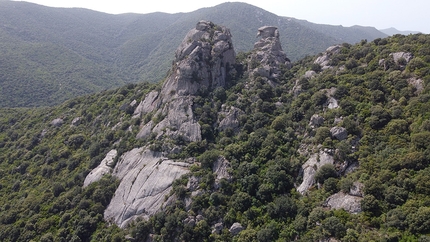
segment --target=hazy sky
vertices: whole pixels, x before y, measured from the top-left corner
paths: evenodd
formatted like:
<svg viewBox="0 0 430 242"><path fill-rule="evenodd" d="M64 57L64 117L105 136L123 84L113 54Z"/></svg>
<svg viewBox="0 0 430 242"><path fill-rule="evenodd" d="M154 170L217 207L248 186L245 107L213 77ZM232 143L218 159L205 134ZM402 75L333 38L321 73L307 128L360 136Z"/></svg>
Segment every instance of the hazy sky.
<svg viewBox="0 0 430 242"><path fill-rule="evenodd" d="M354 25L371 26L381 29L392 27L402 30L407 30L420 31L424 33L430 33L430 0L315 0L244 0L240 2L245 2L264 9L280 16L292 17L307 20L314 23L350 26ZM108 0L104 1L98 0L25 0L31 2L47 6L58 7L81 7L114 14L131 12L136 13L164 12L168 13L189 12L205 7L211 7L227 1L225 0L210 0L184 1L172 0L168 1L158 0L148 0L144 1L134 0Z"/></svg>

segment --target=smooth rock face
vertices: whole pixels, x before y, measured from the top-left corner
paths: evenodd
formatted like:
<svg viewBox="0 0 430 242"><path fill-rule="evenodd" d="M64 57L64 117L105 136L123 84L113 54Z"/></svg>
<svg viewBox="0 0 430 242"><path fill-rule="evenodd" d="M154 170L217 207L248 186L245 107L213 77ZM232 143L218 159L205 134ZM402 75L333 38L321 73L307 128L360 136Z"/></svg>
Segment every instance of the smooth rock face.
<svg viewBox="0 0 430 242"><path fill-rule="evenodd" d="M303 172L303 180L301 184L297 189L297 191L303 195L307 192L307 190L315 184L315 180L314 178L317 171L320 167L326 164L334 164L334 160L332 156L326 152L322 151L317 154L313 154L302 166Z"/></svg>
<svg viewBox="0 0 430 242"><path fill-rule="evenodd" d="M276 79L280 74L280 70L282 66L289 67L291 64L285 53L282 49L281 44L279 38L279 33L277 27L271 26L265 26L260 28L257 37L261 37L260 41L256 42L254 45L254 49L253 53L249 57L248 62L249 62L248 66L249 70L248 70L253 76L257 75L268 78L272 79Z"/></svg>
<svg viewBox="0 0 430 242"><path fill-rule="evenodd" d="M344 209L348 212L353 213L358 213L362 211L361 208L361 203L362 197L354 196L340 192L330 196L325 202L325 206L326 206L332 209Z"/></svg>
<svg viewBox="0 0 430 242"><path fill-rule="evenodd" d="M89 185L94 182L98 181L106 174L111 173L112 169L113 162L117 155L117 150L113 149L106 154L105 158L101 161L100 165L92 170L85 178L83 187L85 187Z"/></svg>
<svg viewBox="0 0 430 242"><path fill-rule="evenodd" d="M121 227L125 227L129 222L137 217L149 218L149 216L153 215L162 208L165 197L169 194L173 181L179 178L183 175L189 172L188 168L189 164L187 163L173 161L161 156L160 153L150 151L143 148L136 148L124 154L120 159L114 170L113 175L119 178L121 182L104 214L105 220L114 222Z"/></svg>

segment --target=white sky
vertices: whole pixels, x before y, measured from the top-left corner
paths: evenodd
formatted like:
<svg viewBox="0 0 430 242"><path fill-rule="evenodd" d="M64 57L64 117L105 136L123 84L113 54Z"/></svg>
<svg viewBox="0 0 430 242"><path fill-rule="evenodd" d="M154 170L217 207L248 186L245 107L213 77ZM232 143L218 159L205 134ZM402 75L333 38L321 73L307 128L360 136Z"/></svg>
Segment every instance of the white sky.
<svg viewBox="0 0 430 242"><path fill-rule="evenodd" d="M405 30L420 31L424 33L430 33L430 0L315 0L243 0L240 2L245 2L261 8L280 16L291 17L307 20L313 23L349 26L356 25L367 26L371 26L382 29L393 27L399 30ZM25 1L53 7L80 7L113 14L124 13L140 13L163 12L167 13L190 12L205 7L211 7L229 0L194 0L190 1L184 0L180 1L176 0L165 1L161 0L147 0L145 1L133 0L27 0Z"/></svg>

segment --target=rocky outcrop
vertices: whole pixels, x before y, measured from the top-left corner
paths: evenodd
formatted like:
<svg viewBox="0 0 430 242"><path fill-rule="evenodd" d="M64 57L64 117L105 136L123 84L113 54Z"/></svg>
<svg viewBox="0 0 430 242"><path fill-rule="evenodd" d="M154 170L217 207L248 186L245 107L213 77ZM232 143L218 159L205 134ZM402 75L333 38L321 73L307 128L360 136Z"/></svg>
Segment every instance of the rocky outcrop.
<svg viewBox="0 0 430 242"><path fill-rule="evenodd" d="M346 129L347 128L339 127L334 127L330 129L331 136L332 136L341 141L342 140L346 139L348 137L348 133Z"/></svg>
<svg viewBox="0 0 430 242"><path fill-rule="evenodd" d="M312 155L302 166L303 176L303 180L301 184L297 189L298 193L305 194L308 190L311 187L315 184L315 180L314 178L316 173L321 166L328 164L334 164L334 161L333 156L328 153L324 151L320 151L320 152Z"/></svg>
<svg viewBox="0 0 430 242"><path fill-rule="evenodd" d="M402 69L404 69L409 62L410 62L413 57L412 53L408 52L396 52L394 53L390 53L389 57L387 59L383 59L379 60L379 65L384 67L385 70L387 70L395 65L396 65Z"/></svg>
<svg viewBox="0 0 430 242"><path fill-rule="evenodd" d="M60 118L58 118L53 120L52 120L50 124L55 127L59 127L63 125L64 124L64 120Z"/></svg>
<svg viewBox="0 0 430 242"><path fill-rule="evenodd" d="M113 175L119 178L121 182L104 214L105 220L116 223L119 227L124 227L132 220L138 217L142 217L147 219L161 209L164 205L165 197L169 195L173 181L179 178L183 175L189 172L188 168L190 164L171 160L164 157L158 152L150 151L144 148L137 148L123 154L120 159L114 170Z"/></svg>
<svg viewBox="0 0 430 242"><path fill-rule="evenodd" d="M414 77L407 79L409 85L411 85L416 89L415 94L418 95L423 91L424 87L424 83L422 79L418 79Z"/></svg>
<svg viewBox="0 0 430 242"><path fill-rule="evenodd" d="M323 117L318 115L319 114L314 114L310 119L309 126L312 128L316 128L320 126L324 123L324 119Z"/></svg>
<svg viewBox="0 0 430 242"><path fill-rule="evenodd" d="M354 196L340 192L330 196L325 202L325 206L330 208L331 209L343 209L348 212L351 213L358 213L362 211L361 208L361 203L362 197Z"/></svg>
<svg viewBox="0 0 430 242"><path fill-rule="evenodd" d="M235 222L237 223L235 223L230 227L229 232L234 236L238 234L243 230L244 230L243 226L239 223Z"/></svg>
<svg viewBox="0 0 430 242"><path fill-rule="evenodd" d="M248 70L252 76L260 76L271 79L275 79L279 77L280 73L282 67L290 67L291 64L285 53L282 49L281 44L279 38L279 32L277 27L271 26L265 26L258 29L258 33L257 37L261 37L260 41L255 43L253 52L248 58Z"/></svg>
<svg viewBox="0 0 430 242"><path fill-rule="evenodd" d="M112 167L114 164L114 159L116 158L117 154L117 150L113 149L106 154L105 158L101 161L100 165L93 169L85 178L83 187L85 187L89 185L94 182L98 181L106 174L111 173L112 169Z"/></svg>
<svg viewBox="0 0 430 242"><path fill-rule="evenodd" d="M348 194L341 192L332 195L328 198L326 200L324 204L324 206L328 207L331 209L343 209L348 212L351 213L359 213L362 211L361 208L361 201L363 198L363 190L362 192L364 185L361 183L356 181L352 185Z"/></svg>
<svg viewBox="0 0 430 242"><path fill-rule="evenodd" d="M160 152L151 151L148 145L126 152L120 157L114 169L112 174L118 178L121 182L104 214L105 219L123 227L136 218L140 217L147 219L174 200L170 195L173 181L190 171L188 167L194 162L193 158L182 161L177 161L166 158L170 153L179 153L182 148L174 142L179 139L186 142L200 141L202 139L200 125L197 121L193 109L194 99L200 92L211 91L218 87L224 87L230 70L235 62L235 53L233 49L230 30L206 21L200 21L187 35L176 51L176 55L171 72L164 83L160 91L151 91L140 103L135 110L134 117L144 120L137 138L151 138L163 145ZM218 174L216 179L228 178L227 169L229 165L225 159L221 159L215 163L214 168ZM227 113L227 119L222 126L236 128L237 111L233 111Z"/></svg>
<svg viewBox="0 0 430 242"><path fill-rule="evenodd" d="M175 52L176 57L172 68L172 72L165 82L160 92L153 91L139 104L134 114L135 116L144 115L155 111L156 121L152 120L145 124L137 136L139 138L146 138L152 133L156 134L158 139L163 137L176 138L180 136L187 141L200 141L201 137L200 126L197 122L192 111L193 100L195 95L202 91L212 90L218 87L224 87L230 70L235 62L235 54L232 43L230 30L206 21L200 21L186 36Z"/></svg>
<svg viewBox="0 0 430 242"><path fill-rule="evenodd" d="M218 128L220 131L224 131L228 129L232 129L236 134L240 129L239 116L244 114L245 113L241 110L237 108L232 106L230 107L223 105L222 108L221 112L219 112L218 124Z"/></svg>
<svg viewBox="0 0 430 242"><path fill-rule="evenodd" d="M339 53L341 49L341 46L339 45L334 45L336 46L332 46L326 49L326 51L314 61L315 64L319 64L323 70L331 67L330 65L330 61L332 56Z"/></svg>

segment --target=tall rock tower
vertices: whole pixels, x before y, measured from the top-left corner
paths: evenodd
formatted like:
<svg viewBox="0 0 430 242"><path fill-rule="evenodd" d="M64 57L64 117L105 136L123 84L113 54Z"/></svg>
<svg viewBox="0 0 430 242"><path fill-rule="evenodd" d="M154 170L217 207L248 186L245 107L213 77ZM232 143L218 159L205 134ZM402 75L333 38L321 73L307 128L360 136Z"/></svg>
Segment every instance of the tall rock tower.
<svg viewBox="0 0 430 242"><path fill-rule="evenodd" d="M258 29L257 37L262 38L254 44L254 49L251 54L248 58L248 71L254 76L260 76L271 79L275 79L279 77L282 68L290 68L291 64L285 53L282 49L279 37L279 32L277 27L271 26L265 26Z"/></svg>

